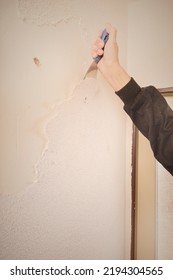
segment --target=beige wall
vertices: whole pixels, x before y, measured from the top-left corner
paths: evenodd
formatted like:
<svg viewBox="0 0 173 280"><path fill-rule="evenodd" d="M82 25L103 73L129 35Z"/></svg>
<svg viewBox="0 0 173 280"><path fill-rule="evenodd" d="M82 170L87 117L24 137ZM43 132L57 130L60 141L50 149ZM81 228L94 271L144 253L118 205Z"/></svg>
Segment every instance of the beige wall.
<svg viewBox="0 0 173 280"><path fill-rule="evenodd" d="M136 78L138 82L145 86L145 85L152 84L158 87L171 87L173 82L172 72L173 56L172 52L173 46L172 28L173 24L172 10L173 8L173 0L139 0L133 2L129 5L128 36L128 67L130 74Z"/></svg>
<svg viewBox="0 0 173 280"><path fill-rule="evenodd" d="M120 60L126 66L127 42L127 29L128 1L108 0L101 1L79 0L70 1L40 0L31 1L23 0L1 0L0 5L0 26L1 46L0 57L1 63L0 88L1 106L0 185L0 221L1 225L0 234L0 259L23 259L120 259L129 258L130 248L130 181L128 181L128 196L126 192L126 120L121 103L99 75L98 81L91 80L81 81L91 61L90 48L99 29L105 26L107 20L117 27L119 31L118 39L120 47Z"/></svg>

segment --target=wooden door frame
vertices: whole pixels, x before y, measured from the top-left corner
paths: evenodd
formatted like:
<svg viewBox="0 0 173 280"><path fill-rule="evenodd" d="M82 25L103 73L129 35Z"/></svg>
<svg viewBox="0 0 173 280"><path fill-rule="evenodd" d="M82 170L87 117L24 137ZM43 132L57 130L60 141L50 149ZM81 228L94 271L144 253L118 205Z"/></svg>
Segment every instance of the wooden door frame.
<svg viewBox="0 0 173 280"><path fill-rule="evenodd" d="M137 138L138 130L134 124L133 123L132 136L132 167L131 186L132 186L131 191L132 196L131 213L131 256L131 260L133 260L135 259L136 241L136 231L137 227L136 223L137 207L136 192L137 194L137 185L136 181L137 175ZM160 88L158 89L160 93L164 96L173 96L173 87L169 87L167 88Z"/></svg>

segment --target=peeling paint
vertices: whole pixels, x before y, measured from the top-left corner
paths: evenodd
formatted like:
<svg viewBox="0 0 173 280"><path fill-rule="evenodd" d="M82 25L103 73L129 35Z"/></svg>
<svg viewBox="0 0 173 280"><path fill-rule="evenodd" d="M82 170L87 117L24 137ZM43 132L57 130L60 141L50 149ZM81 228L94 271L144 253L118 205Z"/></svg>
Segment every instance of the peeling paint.
<svg viewBox="0 0 173 280"><path fill-rule="evenodd" d="M118 188L124 184L124 163L125 157L120 155L125 150L117 148L116 141L122 143L125 133L125 121L119 111L120 105L115 104L113 95L106 88L101 92L96 81L88 78L84 81L80 81L91 62L90 47L98 26L104 24L106 16L113 10L122 15L124 10L125 4L118 5L118 10L109 8L117 6L113 0L106 7L107 1L99 2L79 0L68 1L54 0L14 0L0 0L1 28L3 39L1 61L4 77L0 84L2 96L1 109L2 134L7 161L3 155L1 163L6 170L6 184L0 184L1 189L0 200L0 222L1 226L0 251L0 259L27 259L96 258L124 258L124 252L124 213L124 204L123 200L124 188ZM121 21L124 30L126 12ZM107 144L113 153L107 153ZM120 159L117 164L115 154ZM122 227L117 228L117 224L122 223ZM111 18L115 19L115 12ZM100 9L98 14L98 3Z"/></svg>
<svg viewBox="0 0 173 280"><path fill-rule="evenodd" d="M82 19L74 14L71 1L16 1L18 14L16 14L15 3L11 5L9 0L5 4L10 7L6 12L2 22L2 26L6 26L6 22L11 23L10 30L5 31L7 35L6 50L5 54L9 54L4 62L3 62L8 73L5 77L3 86L1 82L3 91L2 98L6 102L2 109L1 128L2 135L1 142L3 142L0 152L1 156L4 160L1 164L0 193L4 195L13 194L24 190L29 185L39 180L39 175L38 164L43 157L48 147L49 140L45 132L48 123L54 116L59 105L73 96L73 89L79 80L80 68L82 64L77 56L78 49L82 48L81 55L85 46L84 41L85 33L82 29ZM46 25L55 25L59 22L66 24L61 25L61 30L55 28L47 30ZM70 24L70 30L76 31L70 33L67 25L68 19L75 19ZM11 47L16 55L11 57ZM18 31L17 35L11 36L11 30L14 35L16 30ZM78 40L79 46L77 49L75 40ZM72 53L75 58L70 58ZM13 69L18 69L17 73ZM45 27L40 29L38 26ZM31 23L36 26L30 26ZM42 71L33 71L37 69ZM60 43L58 35L61 39ZM65 65L69 65L67 69ZM1 12L3 15L3 8ZM11 43L14 42L13 47Z"/></svg>

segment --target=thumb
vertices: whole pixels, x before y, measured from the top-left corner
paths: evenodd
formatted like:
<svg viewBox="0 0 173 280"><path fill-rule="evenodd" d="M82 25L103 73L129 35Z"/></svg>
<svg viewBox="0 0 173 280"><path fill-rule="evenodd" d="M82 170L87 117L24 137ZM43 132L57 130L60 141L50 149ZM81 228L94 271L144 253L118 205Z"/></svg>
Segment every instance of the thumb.
<svg viewBox="0 0 173 280"><path fill-rule="evenodd" d="M112 28L111 24L107 24L106 29L106 30L109 34L109 41L114 44L116 43L117 34L117 30L113 27Z"/></svg>
<svg viewBox="0 0 173 280"><path fill-rule="evenodd" d="M116 39L117 35L117 30L109 24L106 26L106 30L109 34L109 38L105 46L104 50L103 61L105 62L110 64L111 63L117 63L119 62L118 55L118 47Z"/></svg>

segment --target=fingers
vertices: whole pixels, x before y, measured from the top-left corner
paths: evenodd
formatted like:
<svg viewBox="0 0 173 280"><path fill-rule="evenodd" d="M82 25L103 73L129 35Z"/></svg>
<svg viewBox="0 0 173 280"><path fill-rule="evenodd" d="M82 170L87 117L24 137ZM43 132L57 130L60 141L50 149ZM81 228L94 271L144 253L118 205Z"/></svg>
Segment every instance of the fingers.
<svg viewBox="0 0 173 280"><path fill-rule="evenodd" d="M98 37L101 38L102 34L102 30L100 29L98 32Z"/></svg>
<svg viewBox="0 0 173 280"><path fill-rule="evenodd" d="M110 34L111 29L112 27L110 23L107 23L106 26L106 31Z"/></svg>
<svg viewBox="0 0 173 280"><path fill-rule="evenodd" d="M94 58L98 56L99 55L103 55L103 51L104 43L102 39L101 40L100 35L96 40L93 46L92 51L92 57ZM100 33L99 31L99 34L102 34L102 32Z"/></svg>
<svg viewBox="0 0 173 280"><path fill-rule="evenodd" d="M116 43L117 31L118 30L110 25L112 24L107 24L106 29L109 34L109 39L112 43Z"/></svg>
<svg viewBox="0 0 173 280"><path fill-rule="evenodd" d="M99 55L103 55L104 51L103 52L104 42L101 38L103 30L99 30L97 39L96 40L93 46L91 53L92 57L95 58ZM109 34L109 41L108 39L109 44L113 46L114 45L116 44L117 30L108 23L106 26L106 29Z"/></svg>

